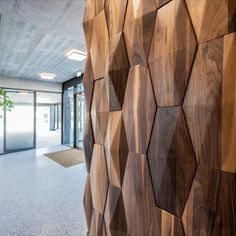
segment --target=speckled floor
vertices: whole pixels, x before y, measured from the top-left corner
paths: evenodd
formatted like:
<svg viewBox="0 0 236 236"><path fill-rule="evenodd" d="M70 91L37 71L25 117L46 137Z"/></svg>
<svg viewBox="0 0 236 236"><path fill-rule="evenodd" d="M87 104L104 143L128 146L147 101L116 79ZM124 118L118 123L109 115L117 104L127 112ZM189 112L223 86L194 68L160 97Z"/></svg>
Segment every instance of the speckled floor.
<svg viewBox="0 0 236 236"><path fill-rule="evenodd" d="M85 164L81 164L70 168L65 168L41 154L52 152L68 149L64 146L60 145L48 148L21 152L3 155L0 156L0 236L85 236L87 231L85 217L82 202L86 176L86 171Z"/></svg>

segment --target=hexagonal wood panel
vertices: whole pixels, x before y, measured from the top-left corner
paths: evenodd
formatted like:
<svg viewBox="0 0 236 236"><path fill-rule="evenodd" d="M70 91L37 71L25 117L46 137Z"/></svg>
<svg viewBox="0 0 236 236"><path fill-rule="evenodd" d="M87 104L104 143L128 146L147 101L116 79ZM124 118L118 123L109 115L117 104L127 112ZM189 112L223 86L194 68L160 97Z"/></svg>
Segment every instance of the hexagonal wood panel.
<svg viewBox="0 0 236 236"><path fill-rule="evenodd" d="M99 80L96 80L94 84L94 90L91 108L91 116L93 129L94 139L95 143L103 145L105 142L106 131L108 122L109 112L109 106L104 78Z"/></svg>
<svg viewBox="0 0 236 236"><path fill-rule="evenodd" d="M83 141L84 153L85 157L86 165L87 172L90 172L91 161L92 159L93 145L94 143L93 134L91 121L91 117L89 113L86 115L86 119L84 129L84 136Z"/></svg>
<svg viewBox="0 0 236 236"><path fill-rule="evenodd" d="M96 15L94 19L93 26L92 37L90 50L91 58L92 65L94 78L95 80L104 77L105 72L106 62L108 54L108 39L109 41L108 33L104 11L103 9L102 11ZM96 62L100 61L99 62L99 63Z"/></svg>
<svg viewBox="0 0 236 236"><path fill-rule="evenodd" d="M106 230L107 236L126 236L127 234L127 226L125 213L123 200L122 196L121 189L115 186L111 185L110 184L108 191L107 201L104 215Z"/></svg>
<svg viewBox="0 0 236 236"><path fill-rule="evenodd" d="M124 28L124 33L129 60L132 67L133 66L139 64L146 64L149 51L156 15L156 5L154 0L142 1L144 0L129 0L128 3L125 21Z"/></svg>
<svg viewBox="0 0 236 236"><path fill-rule="evenodd" d="M156 108L155 101L150 78L148 68L142 65L138 65L130 68L123 107L123 113L124 121L126 132L127 139L129 146L129 152L141 153L145 154L146 152L150 136L151 130Z"/></svg>
<svg viewBox="0 0 236 236"><path fill-rule="evenodd" d="M92 162L91 164L90 177L91 188L93 205L94 209L101 214L105 213L104 212L105 203L107 194L108 186L108 180L107 169L106 164L104 147L101 145L94 144Z"/></svg>
<svg viewBox="0 0 236 236"><path fill-rule="evenodd" d="M83 201L83 203L85 211L86 220L88 229L90 228L91 221L92 217L93 209L92 196L91 192L90 177L88 173L86 180L85 191Z"/></svg>
<svg viewBox="0 0 236 236"><path fill-rule="evenodd" d="M125 132L124 124L122 116L122 112L110 112L106 136L105 146L105 150L108 170L109 180L112 185L119 187L121 187L125 170L126 163L128 155L128 145Z"/></svg>
<svg viewBox="0 0 236 236"><path fill-rule="evenodd" d="M148 166L147 159L145 155L133 153L129 153L125 174L122 188L123 198L125 208L128 230L128 235L132 235L139 236L148 235L150 228L152 219L154 215L155 205L154 195L150 178Z"/></svg>
<svg viewBox="0 0 236 236"><path fill-rule="evenodd" d="M235 15L236 9L236 0L200 0L202 1L196 0L186 0L186 2L194 27L197 37L199 42L205 42L236 30L236 19Z"/></svg>
<svg viewBox="0 0 236 236"><path fill-rule="evenodd" d="M150 231L149 236L167 236L165 235L172 236L182 236L186 235L184 233L182 224L181 219L159 208L156 208Z"/></svg>
<svg viewBox="0 0 236 236"><path fill-rule="evenodd" d="M236 175L228 172L224 172L210 169L199 166L194 179L189 197L186 206L183 216L183 223L186 235L191 235L195 236L200 235L236 235L236 223L235 219L236 209L236 205L235 201L236 197Z"/></svg>
<svg viewBox="0 0 236 236"><path fill-rule="evenodd" d="M172 107L170 108L158 108L155 120L148 152L148 158L150 169L157 205L163 209L178 216L181 216L189 193L194 173L195 173L196 164L194 154L184 117L181 107Z"/></svg>
<svg viewBox="0 0 236 236"><path fill-rule="evenodd" d="M117 34L121 32L122 32L123 28L126 10L128 0L117 1L111 0L106 0L105 7L105 11L107 22L109 34L110 37L112 37Z"/></svg>
<svg viewBox="0 0 236 236"><path fill-rule="evenodd" d="M124 97L126 86L129 70L129 63L125 45L124 38L122 33L118 33L110 39L109 44L109 49L108 67L107 72L105 76L106 87L108 95L109 105L110 111L112 111L121 110L122 108Z"/></svg>
<svg viewBox="0 0 236 236"><path fill-rule="evenodd" d="M148 61L155 94L158 106L171 106L182 105L183 99L187 85L190 72L197 44L191 22L185 3L181 0L173 0L158 10L151 47Z"/></svg>

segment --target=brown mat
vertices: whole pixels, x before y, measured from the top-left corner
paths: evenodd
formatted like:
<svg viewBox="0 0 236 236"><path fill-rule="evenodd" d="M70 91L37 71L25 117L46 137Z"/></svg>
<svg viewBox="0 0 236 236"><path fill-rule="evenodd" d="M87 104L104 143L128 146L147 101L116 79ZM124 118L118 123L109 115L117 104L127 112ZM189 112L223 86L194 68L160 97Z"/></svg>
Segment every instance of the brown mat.
<svg viewBox="0 0 236 236"><path fill-rule="evenodd" d="M77 149L70 149L68 150L57 152L44 154L44 155L58 163L63 166L67 168L68 167L69 167L80 164L84 162L85 162L84 153L85 152Z"/></svg>

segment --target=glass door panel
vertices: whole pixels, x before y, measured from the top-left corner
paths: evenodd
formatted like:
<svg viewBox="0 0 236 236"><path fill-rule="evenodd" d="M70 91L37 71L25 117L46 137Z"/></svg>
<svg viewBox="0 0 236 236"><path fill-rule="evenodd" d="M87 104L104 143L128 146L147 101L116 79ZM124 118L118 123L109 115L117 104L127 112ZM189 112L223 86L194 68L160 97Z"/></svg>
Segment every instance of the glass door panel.
<svg viewBox="0 0 236 236"><path fill-rule="evenodd" d="M83 149L83 134L85 118L86 113L85 108L85 99L84 94L82 91L81 93L76 95L76 109L77 107L76 116L77 120L76 124L77 124L76 142L76 146L79 148Z"/></svg>

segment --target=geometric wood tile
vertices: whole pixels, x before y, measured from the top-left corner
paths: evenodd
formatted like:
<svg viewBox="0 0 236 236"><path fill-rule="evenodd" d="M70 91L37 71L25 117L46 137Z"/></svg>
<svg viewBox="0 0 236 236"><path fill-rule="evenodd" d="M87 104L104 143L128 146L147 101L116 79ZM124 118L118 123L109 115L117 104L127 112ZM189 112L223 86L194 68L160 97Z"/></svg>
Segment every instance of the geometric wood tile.
<svg viewBox="0 0 236 236"><path fill-rule="evenodd" d="M93 133L92 129L91 118L90 113L87 113L86 118L84 129L84 135L83 142L84 152L86 164L86 168L88 173L90 172L91 160L92 160L93 144L94 144Z"/></svg>
<svg viewBox="0 0 236 236"><path fill-rule="evenodd" d="M96 15L102 10L103 10L105 2L105 0L92 0L94 1L94 5L95 15Z"/></svg>
<svg viewBox="0 0 236 236"><path fill-rule="evenodd" d="M92 195L93 206L94 208L98 213L103 214L104 210L107 192L108 186L108 180L106 162L105 156L104 147L101 145L94 144L92 161L91 165L90 174L90 179Z"/></svg>
<svg viewBox="0 0 236 236"><path fill-rule="evenodd" d="M236 128L236 80L236 69L234 62L236 55L236 33L229 34L199 45L199 48L195 60L186 95L184 102L184 110L197 160L199 165L230 172L236 173L236 163L235 159L236 145L236 136L234 131Z"/></svg>
<svg viewBox="0 0 236 236"><path fill-rule="evenodd" d="M107 22L109 34L110 38L119 33L122 32L123 28L124 20L126 11L127 1L127 0L118 1L110 0L106 0L105 7L105 11Z"/></svg>
<svg viewBox="0 0 236 236"><path fill-rule="evenodd" d="M93 210L92 197L91 191L90 178L89 174L88 173L86 180L85 190L84 195L83 202L85 213L88 230L90 227L90 225L92 217Z"/></svg>
<svg viewBox="0 0 236 236"><path fill-rule="evenodd" d="M88 52L86 64L83 77L84 95L85 95L86 109L87 112L90 112L91 103L92 99L93 87L94 81L92 69L90 54Z"/></svg>
<svg viewBox="0 0 236 236"><path fill-rule="evenodd" d="M183 99L187 85L190 71L194 57L197 43L188 12L184 1L180 0L173 0L158 10L150 52L148 60L152 80L157 103L158 106L173 106L182 105Z"/></svg>
<svg viewBox="0 0 236 236"><path fill-rule="evenodd" d="M92 218L90 228L88 234L88 236L106 236L104 221L103 215L98 212L95 210L93 210Z"/></svg>
<svg viewBox="0 0 236 236"><path fill-rule="evenodd" d="M87 50L89 50L91 42L92 36L93 23L94 17L94 6L93 1L95 0L86 0L85 7L83 22L83 26L85 38L86 42Z"/></svg>
<svg viewBox="0 0 236 236"><path fill-rule="evenodd" d="M123 103L126 85L127 80L129 71L129 62L126 50L124 38L122 33L119 33L109 39L109 50L108 67L105 76L106 87L109 101L109 105L110 111L121 110Z"/></svg>
<svg viewBox="0 0 236 236"><path fill-rule="evenodd" d="M228 172L218 171L220 170L214 170L199 166L197 170L186 206L182 219L186 235L226 235L236 235L236 201L235 203L236 195L236 175Z"/></svg>
<svg viewBox="0 0 236 236"><path fill-rule="evenodd" d="M172 0L155 0L157 8L163 7L162 6Z"/></svg>
<svg viewBox="0 0 236 236"><path fill-rule="evenodd" d="M126 133L127 139L129 146L129 151L132 152L146 154L146 152L150 136L153 121L156 109L156 106L153 92L150 77L149 72L146 66L142 65L137 65L130 68L126 89L125 97L123 107L123 115Z"/></svg>
<svg viewBox="0 0 236 236"><path fill-rule="evenodd" d="M149 236L184 236L184 233L182 224L181 219L159 208L156 208L150 231Z"/></svg>
<svg viewBox="0 0 236 236"><path fill-rule="evenodd" d="M122 116L122 112L110 112L106 135L105 148L108 172L109 180L112 185L119 187L121 187L124 175L126 163L128 155L128 145L125 132L124 124Z"/></svg>
<svg viewBox="0 0 236 236"><path fill-rule="evenodd" d="M92 124L93 128L94 138L95 143L103 145L105 141L105 138L108 120L109 114L109 107L104 78L99 80L96 80L94 84L94 91L92 100L91 111Z"/></svg>
<svg viewBox="0 0 236 236"><path fill-rule="evenodd" d="M122 196L121 189L115 186L111 185L110 184L108 191L107 199L106 204L104 217L106 229L107 236L126 236L127 234L127 229L126 218L125 213L123 200Z"/></svg>
<svg viewBox="0 0 236 236"><path fill-rule="evenodd" d="M235 14L236 10L236 1L234 0L186 0L186 2L193 24L197 37L199 42L204 42L218 37L234 31L236 30L236 18Z"/></svg>
<svg viewBox="0 0 236 236"><path fill-rule="evenodd" d="M133 153L129 153L122 189L123 198L126 216L128 231L128 235L143 236L148 235L154 214L155 208L155 201L151 181L149 173L147 159L145 155Z"/></svg>
<svg viewBox="0 0 236 236"><path fill-rule="evenodd" d="M156 5L154 0L142 1L144 0L129 0L128 3L125 21L124 26L124 33L127 50L129 59L131 66L142 64L146 64L152 36L155 22L156 14Z"/></svg>
<svg viewBox="0 0 236 236"><path fill-rule="evenodd" d="M108 53L108 42L109 38L108 37L108 33L105 16L104 11L103 9L99 14L95 16L93 24L93 28L91 44L90 50L92 66L93 70L94 79L96 80L101 78L104 77L105 71L106 62Z"/></svg>
<svg viewBox="0 0 236 236"><path fill-rule="evenodd" d="M171 213L181 217L185 205L190 189L196 166L195 158L187 128L185 121L183 112L181 107L171 107L169 108L158 108L151 137L150 145L148 151L148 158L151 176L155 194L157 206Z"/></svg>

